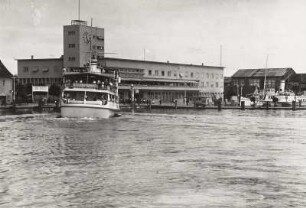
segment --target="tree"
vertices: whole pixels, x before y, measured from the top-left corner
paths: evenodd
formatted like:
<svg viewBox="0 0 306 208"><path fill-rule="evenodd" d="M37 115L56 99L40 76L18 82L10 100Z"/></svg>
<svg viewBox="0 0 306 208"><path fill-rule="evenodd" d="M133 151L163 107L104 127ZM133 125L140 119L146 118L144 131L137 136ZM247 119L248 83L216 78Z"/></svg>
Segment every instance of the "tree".
<svg viewBox="0 0 306 208"><path fill-rule="evenodd" d="M24 85L20 84L17 84L16 87L16 100L18 100L18 102L28 102L28 95L31 95L32 93L32 84L28 83Z"/></svg>
<svg viewBox="0 0 306 208"><path fill-rule="evenodd" d="M59 96L61 92L61 90L60 86L56 85L57 84L52 84L49 89L49 95L55 96Z"/></svg>

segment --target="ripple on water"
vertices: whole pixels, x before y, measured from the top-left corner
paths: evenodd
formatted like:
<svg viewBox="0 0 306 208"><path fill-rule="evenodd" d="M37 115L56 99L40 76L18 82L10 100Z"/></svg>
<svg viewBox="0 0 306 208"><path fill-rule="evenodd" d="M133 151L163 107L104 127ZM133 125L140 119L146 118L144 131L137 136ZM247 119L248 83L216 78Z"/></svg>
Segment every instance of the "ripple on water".
<svg viewBox="0 0 306 208"><path fill-rule="evenodd" d="M92 119L74 119L58 118L52 114L9 115L0 118L0 148L1 152L0 183L0 207L162 207L306 207L305 197L306 152L305 154L306 116L305 112L279 111L204 111L152 111L152 113L127 113L118 118L106 120Z"/></svg>

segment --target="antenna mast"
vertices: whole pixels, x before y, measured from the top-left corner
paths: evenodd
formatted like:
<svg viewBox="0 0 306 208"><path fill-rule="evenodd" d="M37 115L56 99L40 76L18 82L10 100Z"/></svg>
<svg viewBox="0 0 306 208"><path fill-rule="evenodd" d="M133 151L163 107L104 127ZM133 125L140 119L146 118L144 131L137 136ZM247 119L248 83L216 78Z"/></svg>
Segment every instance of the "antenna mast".
<svg viewBox="0 0 306 208"><path fill-rule="evenodd" d="M79 0L78 4L79 2L78 7L78 18L80 21L80 0Z"/></svg>

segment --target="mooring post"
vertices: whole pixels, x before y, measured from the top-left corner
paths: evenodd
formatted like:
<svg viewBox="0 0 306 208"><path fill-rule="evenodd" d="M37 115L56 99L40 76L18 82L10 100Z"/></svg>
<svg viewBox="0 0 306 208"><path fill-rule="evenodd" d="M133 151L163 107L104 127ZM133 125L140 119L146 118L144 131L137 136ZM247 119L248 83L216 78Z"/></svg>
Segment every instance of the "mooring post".
<svg viewBox="0 0 306 208"><path fill-rule="evenodd" d="M149 110L151 110L152 101L150 99L149 102Z"/></svg>
<svg viewBox="0 0 306 208"><path fill-rule="evenodd" d="M292 111L295 111L296 109L296 101L292 101Z"/></svg>
<svg viewBox="0 0 306 208"><path fill-rule="evenodd" d="M16 113L16 103L14 99L13 102L12 109L13 113Z"/></svg>
<svg viewBox="0 0 306 208"><path fill-rule="evenodd" d="M218 110L221 111L222 107L222 101L220 99L217 104L218 106Z"/></svg>
<svg viewBox="0 0 306 208"><path fill-rule="evenodd" d="M267 101L266 104L266 109L269 110L269 101Z"/></svg>
<svg viewBox="0 0 306 208"><path fill-rule="evenodd" d="M241 101L241 110L245 110L245 101Z"/></svg>
<svg viewBox="0 0 306 208"><path fill-rule="evenodd" d="M175 100L175 109L177 109L177 100Z"/></svg>

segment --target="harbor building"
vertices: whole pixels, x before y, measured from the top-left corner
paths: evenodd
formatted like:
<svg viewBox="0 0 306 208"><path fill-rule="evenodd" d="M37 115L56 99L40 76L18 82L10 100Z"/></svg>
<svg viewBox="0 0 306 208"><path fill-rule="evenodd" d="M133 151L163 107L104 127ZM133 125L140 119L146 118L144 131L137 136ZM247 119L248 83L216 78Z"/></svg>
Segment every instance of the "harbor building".
<svg viewBox="0 0 306 208"><path fill-rule="evenodd" d="M45 85L58 84L62 83L62 69L72 68L76 70L80 70L86 66L90 65L91 61L96 61L99 68L101 68L102 72L112 74L115 70L119 71L121 82L119 85L119 93L122 101L131 99L132 95L139 100L156 99L163 102L171 102L175 100L183 102L196 96L200 96L214 98L223 98L223 77L224 67L220 66L208 66L204 64L196 65L190 64L170 63L169 61L163 62L104 57L104 28L88 26L87 22L79 20L73 20L70 25L63 26L63 50L64 54L61 58L55 59L19 59L18 62L18 79L20 84Z"/></svg>
<svg viewBox="0 0 306 208"><path fill-rule="evenodd" d="M296 74L294 70L291 68L263 68L259 69L240 69L230 78L232 78L232 82L234 86L256 86L260 89L264 89L264 83L266 83L265 89L270 88L277 90L279 89L281 84L286 83L288 83L289 79L291 76Z"/></svg>
<svg viewBox="0 0 306 208"><path fill-rule="evenodd" d="M8 70L2 62L0 59L0 103L1 107L3 105L10 104L13 100L13 81L14 77L13 76Z"/></svg>
<svg viewBox="0 0 306 208"><path fill-rule="evenodd" d="M240 69L232 75L231 80L231 87L236 88L237 90L236 94L241 94L244 96L247 94L253 93L255 88L259 90L271 90L280 91L289 90L289 82L292 77L297 73L291 68L261 68L259 69ZM228 90L227 91L228 94Z"/></svg>
<svg viewBox="0 0 306 208"><path fill-rule="evenodd" d="M32 55L30 59L19 59L17 60L18 84L23 85L29 84L33 85L37 85L41 86L45 85L49 86L54 84L59 85L63 84L62 83L63 73L63 57L57 58L35 59L34 58Z"/></svg>

